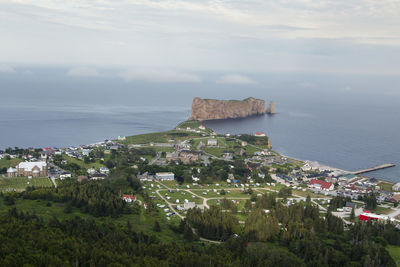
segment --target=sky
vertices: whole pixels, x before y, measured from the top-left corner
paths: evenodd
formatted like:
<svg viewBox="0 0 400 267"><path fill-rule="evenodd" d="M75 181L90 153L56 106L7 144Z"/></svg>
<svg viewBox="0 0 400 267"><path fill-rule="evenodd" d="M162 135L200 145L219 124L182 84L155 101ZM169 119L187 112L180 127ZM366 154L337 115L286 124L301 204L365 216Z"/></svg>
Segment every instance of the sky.
<svg viewBox="0 0 400 267"><path fill-rule="evenodd" d="M74 76L96 77L104 74L103 68L119 68L118 76L126 81L139 80L149 80L157 82L174 82L197 83L202 80L197 72L214 71L222 73L216 83L253 84L258 82L251 78L251 73L276 72L308 72L400 75L400 0L196 0L6 0L0 0L0 74L17 72L19 66L31 65L52 66L70 66L67 75ZM31 70L23 70L29 75Z"/></svg>

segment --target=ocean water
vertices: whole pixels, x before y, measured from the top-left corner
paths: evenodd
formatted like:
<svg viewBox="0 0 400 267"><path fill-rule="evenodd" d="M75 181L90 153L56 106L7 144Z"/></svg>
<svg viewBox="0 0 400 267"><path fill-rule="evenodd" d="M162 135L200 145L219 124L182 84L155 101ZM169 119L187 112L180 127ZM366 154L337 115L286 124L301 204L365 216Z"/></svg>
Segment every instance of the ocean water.
<svg viewBox="0 0 400 267"><path fill-rule="evenodd" d="M221 73L198 73L203 82L192 83L125 82L117 76L117 70L103 70L107 75L96 77L71 77L66 75L67 69L30 67L28 72L22 67L12 74L0 74L0 149L11 146L26 147L41 147L50 146L61 147L91 143L115 137L119 135L131 135L155 131L169 130L190 116L193 96L223 99L241 99L251 96L275 102L278 114L271 116L257 116L244 119L212 121L204 123L219 133L252 133L263 130L270 138L274 149L285 155L301 159L315 160L328 165L348 170L357 170L385 163L400 164L400 78L395 76L330 75L295 73L276 73L251 75L258 84L218 84L214 82ZM400 182L400 168L396 167L371 173L368 176Z"/></svg>

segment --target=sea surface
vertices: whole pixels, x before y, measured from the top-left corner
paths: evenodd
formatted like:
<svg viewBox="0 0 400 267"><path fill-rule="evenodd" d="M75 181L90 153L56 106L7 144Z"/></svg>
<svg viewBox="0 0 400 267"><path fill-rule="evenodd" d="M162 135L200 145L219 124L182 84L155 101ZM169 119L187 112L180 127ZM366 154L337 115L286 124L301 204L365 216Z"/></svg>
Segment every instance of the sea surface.
<svg viewBox="0 0 400 267"><path fill-rule="evenodd" d="M164 83L145 81L126 82L118 76L118 70L103 70L99 77L68 77L66 68L47 68L30 66L17 68L17 73L0 73L0 150L9 147L62 147L92 143L106 139L115 138L119 135L131 135L172 129L180 122L190 117L192 98L199 97L226 99L241 99L251 96L274 102L278 113L272 116L257 116L244 119L209 121L204 123L219 133L252 133L260 131L264 132L270 137L274 149L284 155L305 160L315 160L327 165L347 170L356 170L375 166L384 163L396 163L397 167L374 172L367 176L400 182L400 77L393 76L348 75L289 73L256 74L251 76L258 83L254 84L219 84L215 82L222 73L197 73L203 80L198 83Z"/></svg>

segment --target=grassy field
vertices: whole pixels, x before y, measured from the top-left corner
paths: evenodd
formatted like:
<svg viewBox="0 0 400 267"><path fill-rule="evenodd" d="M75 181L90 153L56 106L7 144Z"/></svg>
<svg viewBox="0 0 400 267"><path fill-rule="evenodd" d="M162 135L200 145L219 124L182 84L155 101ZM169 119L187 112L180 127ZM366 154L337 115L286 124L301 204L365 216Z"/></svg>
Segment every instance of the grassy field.
<svg viewBox="0 0 400 267"><path fill-rule="evenodd" d="M297 195L303 197L307 197L308 195L312 198L329 198L326 196L321 194L317 194L313 192L309 191L296 190L292 190L292 194Z"/></svg>
<svg viewBox="0 0 400 267"><path fill-rule="evenodd" d="M221 198L221 199L225 197L228 198L249 198L251 197L247 194L245 194L239 190L235 190L231 188L224 188L224 189L226 193L225 195L220 195L220 190L217 190L217 192L215 192L211 189L192 189L191 191L196 194L205 198ZM205 195L203 194L204 192L205 194Z"/></svg>
<svg viewBox="0 0 400 267"><path fill-rule="evenodd" d="M0 169L4 168L15 167L21 162L22 162L22 159L17 158L8 160L4 158L2 159L0 159Z"/></svg>
<svg viewBox="0 0 400 267"><path fill-rule="evenodd" d="M66 155L62 155L63 159L67 161L67 163L74 163L80 166L80 167L85 169L94 168L98 170L100 167L104 167L105 165L100 163L99 161L93 162L95 163L90 163L86 164L83 160L75 159L77 158L70 157Z"/></svg>
<svg viewBox="0 0 400 267"><path fill-rule="evenodd" d="M389 214L392 210L390 208L386 208L379 206L377 206L373 211L377 214Z"/></svg>
<svg viewBox="0 0 400 267"><path fill-rule="evenodd" d="M241 211L243 209L244 205L247 200L245 199L232 199L235 200L235 203L238 209L238 211ZM212 200L208 200L207 203L210 206L218 206L218 208L221 204L220 205L221 200L217 199L210 199ZM230 198L229 200L231 200Z"/></svg>
<svg viewBox="0 0 400 267"><path fill-rule="evenodd" d="M163 190L159 193L165 197L170 197L169 202L172 203L179 205L183 205L184 204L184 200L186 199L190 202L194 202L197 204L201 204L203 203L203 199L195 196L190 193L191 192L181 191L181 189L178 193L175 189L173 192L168 192L168 190ZM176 200L179 200L179 203L176 202Z"/></svg>
<svg viewBox="0 0 400 267"><path fill-rule="evenodd" d="M186 121L185 121L179 124L176 128L180 128L187 129L185 128L189 127L193 129L195 129L202 125L199 121L193 120L188 120Z"/></svg>
<svg viewBox="0 0 400 267"><path fill-rule="evenodd" d="M26 187L30 186L43 187L49 187L53 186L53 185L49 178L45 177L34 178L30 179L26 177L15 177L11 178L0 178L0 191L4 192L15 191L22 191L26 189Z"/></svg>
<svg viewBox="0 0 400 267"><path fill-rule="evenodd" d="M192 138L200 137L203 135L196 133L179 131L177 130L171 130L173 131L160 132L144 134L133 136L126 137L126 140L122 141L121 142L121 143L126 144L139 144L160 143L167 143L170 139L179 140L184 140Z"/></svg>
<svg viewBox="0 0 400 267"><path fill-rule="evenodd" d="M393 184L392 183L382 182L377 185L383 190L387 191L392 192L392 188Z"/></svg>
<svg viewBox="0 0 400 267"><path fill-rule="evenodd" d="M386 248L391 256L394 260L396 262L397 266L400 266L400 247L398 246L394 246L388 245Z"/></svg>

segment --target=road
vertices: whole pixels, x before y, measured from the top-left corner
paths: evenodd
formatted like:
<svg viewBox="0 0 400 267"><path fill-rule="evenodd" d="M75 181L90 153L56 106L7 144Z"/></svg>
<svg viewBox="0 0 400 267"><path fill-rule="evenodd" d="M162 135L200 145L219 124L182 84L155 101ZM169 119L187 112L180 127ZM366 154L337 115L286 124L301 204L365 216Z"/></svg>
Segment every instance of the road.
<svg viewBox="0 0 400 267"><path fill-rule="evenodd" d="M151 160L148 165L152 165L159 160L161 156L161 152L157 152L156 156L152 159Z"/></svg>
<svg viewBox="0 0 400 267"><path fill-rule="evenodd" d="M176 214L182 221L185 217L177 212L173 206L173 204L171 203L165 198L161 195L159 191L164 190L166 189L157 189L156 192L160 198L164 200L164 201L175 214ZM199 237L200 240L203 241L218 244L223 243L220 241L211 240L201 237ZM163 186L169 190L173 190L167 186L163 184L158 181L155 182L159 183L162 187ZM196 233L196 231L193 227L192 230L195 235ZM189 190L184 190L187 191ZM196 195L195 193L194 195Z"/></svg>

